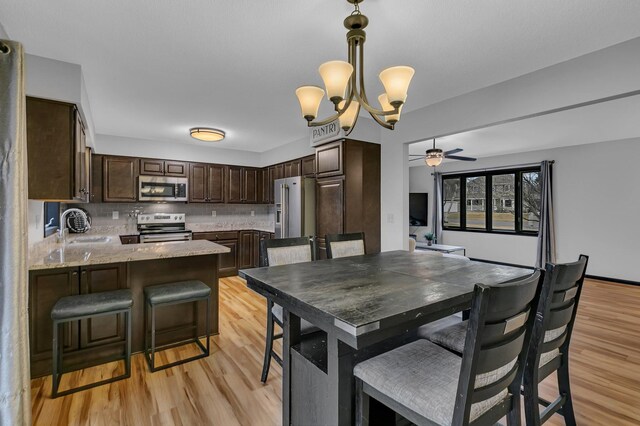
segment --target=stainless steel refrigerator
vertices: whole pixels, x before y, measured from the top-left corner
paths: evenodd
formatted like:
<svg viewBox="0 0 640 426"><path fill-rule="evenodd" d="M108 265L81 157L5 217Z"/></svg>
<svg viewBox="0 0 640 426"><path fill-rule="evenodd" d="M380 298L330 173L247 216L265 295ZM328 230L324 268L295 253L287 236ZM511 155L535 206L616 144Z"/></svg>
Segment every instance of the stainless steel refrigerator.
<svg viewBox="0 0 640 426"><path fill-rule="evenodd" d="M275 180L274 184L275 218L275 238L285 238L307 236L315 236L315 179L302 177L294 177Z"/></svg>

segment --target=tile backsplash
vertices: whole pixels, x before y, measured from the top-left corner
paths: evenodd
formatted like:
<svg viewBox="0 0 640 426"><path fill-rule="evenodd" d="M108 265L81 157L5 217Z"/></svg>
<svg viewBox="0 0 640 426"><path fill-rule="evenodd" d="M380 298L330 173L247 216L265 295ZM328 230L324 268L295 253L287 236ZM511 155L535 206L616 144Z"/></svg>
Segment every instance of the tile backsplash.
<svg viewBox="0 0 640 426"><path fill-rule="evenodd" d="M85 209L91 216L93 226L135 226L135 220L136 213L163 213L167 212L176 213L185 213L187 224L193 224L212 223L231 228L244 229L251 229L255 227L263 229L274 228L274 209L273 205L251 204L196 204L144 203L89 203L91 204L69 205L65 207L79 207ZM117 212L118 219L114 219L114 212Z"/></svg>

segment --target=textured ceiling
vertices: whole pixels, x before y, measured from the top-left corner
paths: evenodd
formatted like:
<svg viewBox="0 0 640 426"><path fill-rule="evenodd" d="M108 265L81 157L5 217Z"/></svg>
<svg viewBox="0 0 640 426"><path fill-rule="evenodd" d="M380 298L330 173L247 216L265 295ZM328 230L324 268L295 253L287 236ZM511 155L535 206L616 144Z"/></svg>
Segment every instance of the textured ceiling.
<svg viewBox="0 0 640 426"><path fill-rule="evenodd" d="M566 111L462 133L438 139L435 145L445 151L456 148L461 148L465 151L459 154L463 156L484 157L553 148L634 138L640 138L640 95ZM432 141L425 141L409 145L409 154L424 155L425 151L432 146ZM424 166L423 160L410 161L410 166Z"/></svg>
<svg viewBox="0 0 640 426"><path fill-rule="evenodd" d="M345 0L188 0L122 0L100 1L64 0L0 0L0 20L11 37L24 43L28 53L82 65L97 133L153 140L191 142L186 130L193 126L214 126L228 131L228 139L214 146L261 152L308 135L293 91L301 84L321 84L316 67L324 61L345 58L346 44L342 20L352 9ZM514 77L639 36L640 2L629 0L438 0L365 0L361 9L370 19L365 56L370 99L382 91L376 75L382 68L401 63L417 68L405 112Z"/></svg>

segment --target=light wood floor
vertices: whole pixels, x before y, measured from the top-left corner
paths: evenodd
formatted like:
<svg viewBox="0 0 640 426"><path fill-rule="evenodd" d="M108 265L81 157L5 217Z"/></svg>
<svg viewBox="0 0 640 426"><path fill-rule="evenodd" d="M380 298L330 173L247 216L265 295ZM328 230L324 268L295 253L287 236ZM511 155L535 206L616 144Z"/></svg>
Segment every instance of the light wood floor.
<svg viewBox="0 0 640 426"><path fill-rule="evenodd" d="M54 400L50 399L51 377L32 380L33 423L37 425L269 425L281 425L281 370L277 364L272 365L268 383L264 386L259 382L264 342L265 312L264 300L247 289L243 280L236 277L220 279L220 335L213 338L212 355L208 358L151 374L147 369L142 356L134 355L132 378ZM585 285L571 347L571 379L578 425L640 425L640 288L591 280ZM68 374L62 386L75 385L119 374L121 366L114 363ZM186 350L172 349L163 353L162 362L192 354L192 348ZM541 385L541 394L550 400L554 397L554 383L551 377ZM550 424L564 425L561 417L555 415Z"/></svg>

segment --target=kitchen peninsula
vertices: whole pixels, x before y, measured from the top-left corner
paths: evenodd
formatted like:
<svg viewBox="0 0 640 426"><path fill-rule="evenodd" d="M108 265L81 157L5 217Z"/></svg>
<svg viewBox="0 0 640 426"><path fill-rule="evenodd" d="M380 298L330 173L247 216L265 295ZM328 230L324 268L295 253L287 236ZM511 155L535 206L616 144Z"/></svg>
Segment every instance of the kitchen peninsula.
<svg viewBox="0 0 640 426"><path fill-rule="evenodd" d="M200 280L212 289L210 322L212 334L218 334L218 256L229 252L229 248L204 240L172 243L136 244L122 245L118 236L89 235L79 237L70 236L65 244L59 244L50 238L32 248L29 258L29 317L31 376L36 377L51 374L51 351L52 333L51 308L59 298L70 295L85 294L127 288L133 292L132 333L132 351L137 352L143 351L144 339L144 287L164 283L191 280ZM121 317L105 316L71 323L65 327L63 336L65 363L70 370L103 363L106 358L117 358L122 354L124 337L124 324ZM192 338L196 323L198 335L204 335L204 320L205 312L196 310L191 303L161 308L157 317L158 345L168 344Z"/></svg>

